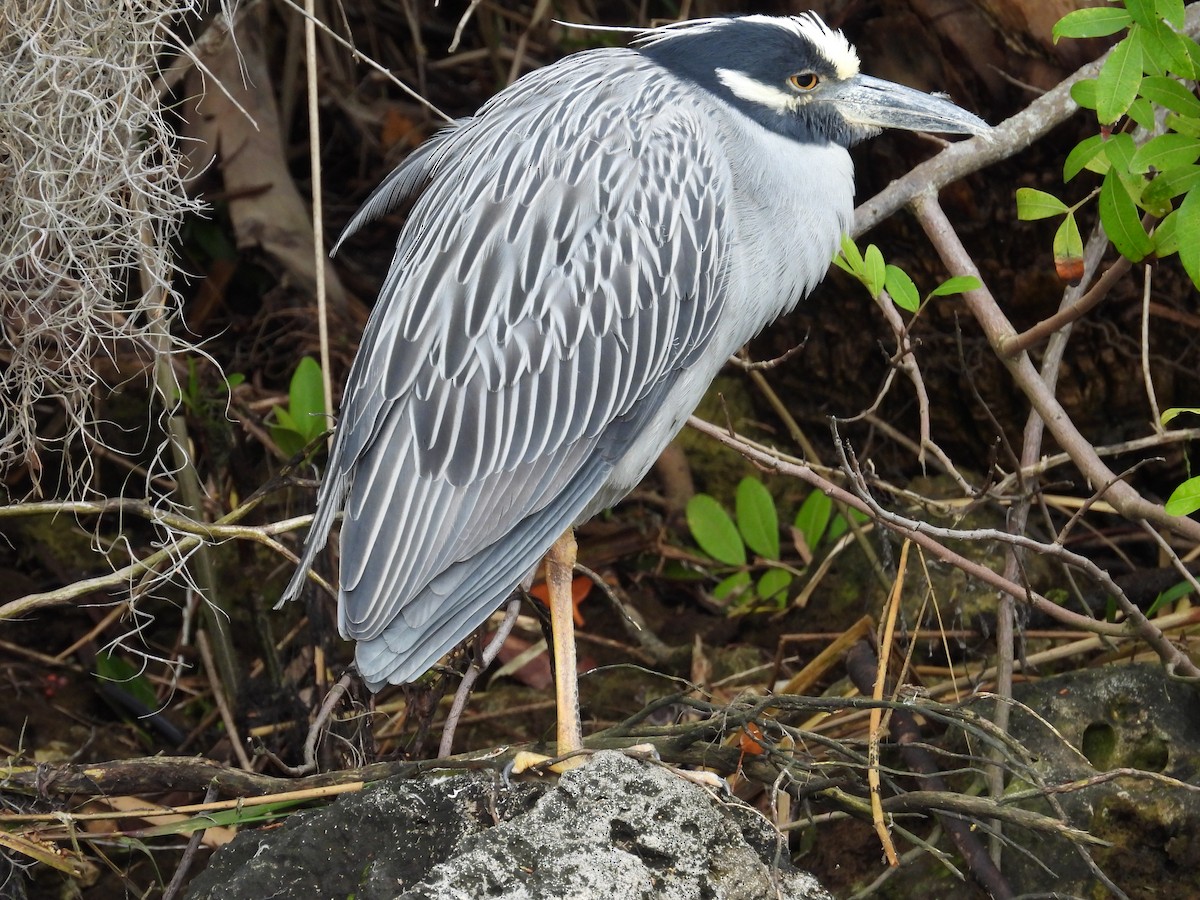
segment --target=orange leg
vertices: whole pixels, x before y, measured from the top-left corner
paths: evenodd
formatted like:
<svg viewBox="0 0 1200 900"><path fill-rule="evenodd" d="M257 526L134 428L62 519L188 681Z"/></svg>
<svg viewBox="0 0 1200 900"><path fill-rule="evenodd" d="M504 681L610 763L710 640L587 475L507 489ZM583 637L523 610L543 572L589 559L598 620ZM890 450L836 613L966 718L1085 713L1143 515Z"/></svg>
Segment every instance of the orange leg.
<svg viewBox="0 0 1200 900"><path fill-rule="evenodd" d="M558 718L557 741L557 755L561 756L582 749L582 732L580 719L576 653L574 633L572 587L577 547L572 528L568 529L552 546L546 556L546 579L548 588L555 667L556 695ZM582 757L575 757L566 767L580 764L584 761Z"/></svg>

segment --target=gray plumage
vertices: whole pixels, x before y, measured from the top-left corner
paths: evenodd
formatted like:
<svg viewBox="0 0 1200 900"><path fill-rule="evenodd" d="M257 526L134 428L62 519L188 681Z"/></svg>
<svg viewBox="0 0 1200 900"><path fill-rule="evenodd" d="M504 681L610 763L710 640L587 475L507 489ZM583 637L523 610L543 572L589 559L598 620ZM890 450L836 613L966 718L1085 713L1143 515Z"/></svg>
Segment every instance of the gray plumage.
<svg viewBox="0 0 1200 900"><path fill-rule="evenodd" d="M980 133L986 125L946 101L857 75L857 58L843 38L811 16L707 20L643 33L636 48L587 50L526 76L413 153L375 192L342 235L405 203L413 204L347 383L336 438L299 569L283 598L292 599L342 507L339 630L357 641L357 666L370 687L415 680L503 602L565 528L614 503L635 486L689 415L726 359L770 321L790 309L823 277L852 213L853 173L846 147L886 125ZM786 80L797 72L817 76L819 88L803 92ZM882 107L873 97L882 84L901 100Z"/></svg>

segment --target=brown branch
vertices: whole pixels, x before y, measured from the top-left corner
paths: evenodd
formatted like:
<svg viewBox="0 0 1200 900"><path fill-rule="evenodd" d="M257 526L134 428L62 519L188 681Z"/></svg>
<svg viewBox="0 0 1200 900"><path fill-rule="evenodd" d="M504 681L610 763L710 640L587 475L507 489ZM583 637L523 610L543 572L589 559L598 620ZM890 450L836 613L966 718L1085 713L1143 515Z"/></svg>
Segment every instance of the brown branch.
<svg viewBox="0 0 1200 900"><path fill-rule="evenodd" d="M1091 484L1106 486L1103 494L1122 515L1133 521L1144 518L1193 542L1200 542L1200 522L1168 514L1162 506L1146 500L1132 487L1118 478L1101 459L1090 442L1081 435L1067 413L1041 377L1028 354L1022 353L1014 357L1007 356L1002 349L1018 334L988 289L982 286L963 295L965 302L1015 383L1027 397L1059 445L1070 454L1072 459ZM933 195L923 195L913 202L919 219L943 261L951 271L978 276L978 269Z"/></svg>

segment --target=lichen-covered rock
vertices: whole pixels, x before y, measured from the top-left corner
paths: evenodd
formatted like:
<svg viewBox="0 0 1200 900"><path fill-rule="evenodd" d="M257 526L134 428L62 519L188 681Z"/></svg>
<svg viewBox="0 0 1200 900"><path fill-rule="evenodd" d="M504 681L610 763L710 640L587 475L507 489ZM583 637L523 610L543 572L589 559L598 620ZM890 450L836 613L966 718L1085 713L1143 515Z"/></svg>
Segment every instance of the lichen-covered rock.
<svg viewBox="0 0 1200 900"><path fill-rule="evenodd" d="M387 781L316 812L296 814L282 829L245 834L218 855L191 888L190 900L234 900L278 896L314 898L355 896L359 900L463 900L486 897L507 900L634 900L760 900L829 900L814 880L791 867L785 845L760 814L732 798L719 796L657 765L641 762L615 752L596 753L588 765L562 776L557 784L498 784L489 773L474 773L424 781Z"/></svg>

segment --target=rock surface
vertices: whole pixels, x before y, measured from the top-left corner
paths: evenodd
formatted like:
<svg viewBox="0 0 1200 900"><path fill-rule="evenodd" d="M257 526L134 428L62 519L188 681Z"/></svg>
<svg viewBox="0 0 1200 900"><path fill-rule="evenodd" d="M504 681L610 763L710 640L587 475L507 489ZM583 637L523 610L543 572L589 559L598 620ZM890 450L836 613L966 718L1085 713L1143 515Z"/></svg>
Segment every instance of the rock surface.
<svg viewBox="0 0 1200 900"><path fill-rule="evenodd" d="M419 781L391 780L346 797L323 809L292 815L282 827L245 832L218 854L191 886L189 900L259 900L266 897L345 898L352 895L359 900L465 900L484 897L508 900L609 900L641 898L648 900L767 900L830 900L813 878L791 867L785 844L762 816L740 802L684 780L666 768L609 751L596 754L586 766L562 776L558 783L502 783L491 773L472 773Z"/></svg>

